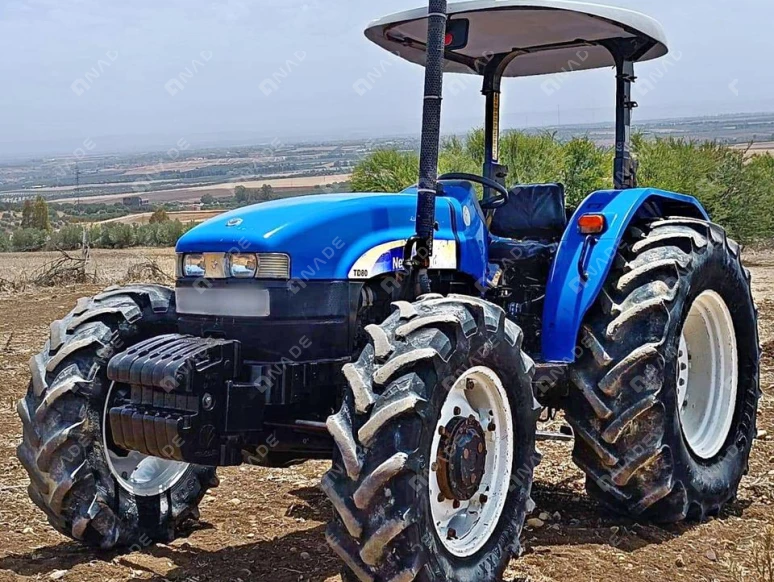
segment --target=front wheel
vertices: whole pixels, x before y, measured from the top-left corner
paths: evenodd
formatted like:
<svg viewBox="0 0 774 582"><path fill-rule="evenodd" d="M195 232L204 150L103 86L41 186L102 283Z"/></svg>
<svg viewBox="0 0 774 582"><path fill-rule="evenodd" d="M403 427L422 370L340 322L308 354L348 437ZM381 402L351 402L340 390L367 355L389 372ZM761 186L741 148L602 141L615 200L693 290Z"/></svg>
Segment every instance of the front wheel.
<svg viewBox="0 0 774 582"><path fill-rule="evenodd" d="M740 249L719 226L700 220L681 218L651 222L631 229L597 303L587 316L581 340L583 354L570 373L574 382L566 413L576 433L574 460L587 474L587 490L602 502L623 513L662 522L698 519L717 513L735 495L746 468L756 429L756 412L759 395L759 351L756 313L751 292L749 272L741 266Z"/></svg>
<svg viewBox="0 0 774 582"><path fill-rule="evenodd" d="M456 295L426 295L416 303L396 302L396 312L381 325L366 328L371 340L356 363L344 367L349 386L340 412L327 420L336 444L333 466L321 483L337 514L326 532L329 543L346 564L345 577L352 580L499 581L510 557L519 552L519 538L530 501L533 469L536 462L535 427L539 407L532 394L531 379L535 365L521 350L522 334L518 327L506 319L501 309L480 299Z"/></svg>
<svg viewBox="0 0 774 582"><path fill-rule="evenodd" d="M23 439L16 454L30 476L29 494L34 503L45 512L51 524L59 531L86 544L108 549L121 546L141 548L158 541L171 541L185 521L198 518L198 505L207 488L217 484L214 468L197 466L121 450L112 443L106 418L107 411L116 399L127 398L126 388L113 385L107 377L107 364L113 355L149 337L174 331L176 318L173 291L152 284L109 289L94 298L80 300L76 308L62 320L52 323L50 337L42 351L30 360L32 378L26 395L17 405L23 428Z"/></svg>

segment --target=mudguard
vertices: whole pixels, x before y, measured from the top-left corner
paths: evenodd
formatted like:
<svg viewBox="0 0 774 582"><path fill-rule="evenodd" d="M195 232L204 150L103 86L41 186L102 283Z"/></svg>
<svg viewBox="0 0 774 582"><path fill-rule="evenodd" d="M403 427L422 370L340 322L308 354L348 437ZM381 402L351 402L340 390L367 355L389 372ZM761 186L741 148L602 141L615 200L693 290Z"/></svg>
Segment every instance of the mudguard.
<svg viewBox="0 0 774 582"><path fill-rule="evenodd" d="M548 362L571 363L575 361L580 328L586 313L596 300L610 271L618 248L628 227L635 218L654 218L668 216L685 216L709 220L708 213L694 197L655 189L637 188L638 189L598 191L587 197L574 214L563 236L549 276L544 309L542 345L543 359ZM603 214L606 219L606 229L600 236L587 236L579 233L576 225L578 217L587 213Z"/></svg>

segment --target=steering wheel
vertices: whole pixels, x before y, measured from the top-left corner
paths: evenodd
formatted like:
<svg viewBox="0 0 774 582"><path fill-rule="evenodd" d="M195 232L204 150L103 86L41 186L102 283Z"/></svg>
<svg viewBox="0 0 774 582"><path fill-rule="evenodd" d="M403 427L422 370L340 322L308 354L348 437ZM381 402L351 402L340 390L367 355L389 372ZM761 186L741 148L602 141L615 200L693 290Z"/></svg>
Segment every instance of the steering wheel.
<svg viewBox="0 0 774 582"><path fill-rule="evenodd" d="M508 189L501 184L487 177L466 173L447 173L438 177L438 180L462 180L474 182L491 189L495 190L497 194L484 199L479 202L480 207L484 210L491 210L502 207L508 202L510 195Z"/></svg>

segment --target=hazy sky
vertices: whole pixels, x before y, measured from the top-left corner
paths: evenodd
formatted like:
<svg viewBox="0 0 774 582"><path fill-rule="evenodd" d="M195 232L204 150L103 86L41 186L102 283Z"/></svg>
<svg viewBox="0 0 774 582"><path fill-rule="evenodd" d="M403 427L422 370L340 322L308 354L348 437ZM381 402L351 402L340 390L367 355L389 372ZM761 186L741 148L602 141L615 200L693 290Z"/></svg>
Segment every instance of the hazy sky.
<svg viewBox="0 0 774 582"><path fill-rule="evenodd" d="M129 0L0 0L0 154L74 151L87 139L96 152L124 147L167 148L182 138L199 147L213 141L245 143L259 139L338 138L419 132L423 69L396 59L367 41L361 32L371 19L423 4L423 0ZM663 22L670 40L672 64L651 91L637 95L639 118L754 111L774 111L774 36L771 32L774 10L773 0L617 0L606 2L643 11ZM606 70L573 74L562 80L562 89L549 97L541 89L542 78L505 82L504 126L515 126L612 120L613 73ZM466 93L445 100L444 131L461 131L481 123L482 100L477 82ZM352 85L375 69L383 75L365 95L358 95ZM640 66L638 76L659 75L659 61ZM262 83L273 76L280 81L268 96Z"/></svg>

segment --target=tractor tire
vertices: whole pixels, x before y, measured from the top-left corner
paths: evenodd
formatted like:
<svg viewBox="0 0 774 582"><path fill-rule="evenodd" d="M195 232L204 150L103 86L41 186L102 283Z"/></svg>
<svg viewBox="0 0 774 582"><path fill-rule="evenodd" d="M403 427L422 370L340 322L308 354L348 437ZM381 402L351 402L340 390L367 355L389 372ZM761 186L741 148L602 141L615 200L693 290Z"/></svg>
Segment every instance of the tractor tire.
<svg viewBox="0 0 774 582"><path fill-rule="evenodd" d="M23 425L23 439L16 454L30 476L29 494L34 503L44 511L53 527L63 534L89 545L107 549L118 547L145 547L156 541L171 541L182 524L190 518L198 518L198 505L206 490L218 483L213 468L181 464L168 474L176 478L167 487L135 494L121 484L112 469L103 419L111 384L106 375L107 364L113 355L144 339L175 330L174 293L168 288L151 285L111 288L92 298L83 298L65 318L51 324L50 337L41 353L30 359L32 377L27 394L18 404L17 409Z"/></svg>
<svg viewBox="0 0 774 582"><path fill-rule="evenodd" d="M526 514L534 507L530 497L534 465L540 460L535 449L536 422L540 408L532 393L533 361L521 351L522 331L496 306L468 296L427 294L414 303L394 302L395 311L381 326L371 325L365 328L371 339L357 362L343 368L348 384L341 410L326 422L335 442L333 467L324 477L321 486L336 511L327 531L327 541L345 563L344 579L366 581L499 581L510 557L520 553L519 539ZM472 459L483 477L450 477L448 467L462 465L462 459ZM437 528L436 512L451 511L453 521ZM475 443L476 433L490 445L477 444L464 451L464 443ZM457 428L464 425L469 432L457 441ZM485 400L487 394L493 394L497 383L499 399ZM445 489L439 489L443 472Z"/></svg>
<svg viewBox="0 0 774 582"><path fill-rule="evenodd" d="M756 432L756 413L759 396L759 355L757 312L752 297L749 272L742 266L739 245L728 238L723 228L705 221L686 218L660 219L630 228L595 306L589 311L581 332L578 360L569 373L573 383L565 413L575 433L574 461L587 474L586 491L607 506L630 517L664 523L703 519L719 512L724 505L735 498L741 477L747 472L749 455Z"/></svg>

